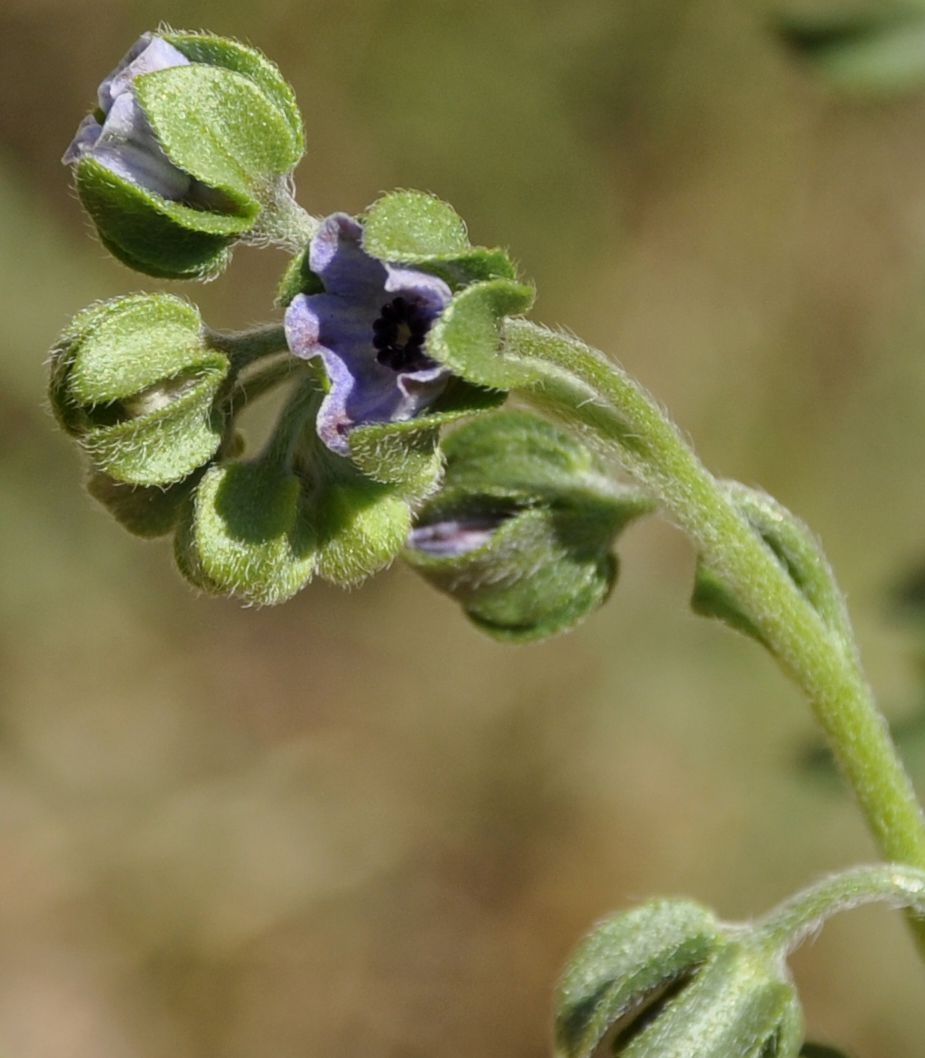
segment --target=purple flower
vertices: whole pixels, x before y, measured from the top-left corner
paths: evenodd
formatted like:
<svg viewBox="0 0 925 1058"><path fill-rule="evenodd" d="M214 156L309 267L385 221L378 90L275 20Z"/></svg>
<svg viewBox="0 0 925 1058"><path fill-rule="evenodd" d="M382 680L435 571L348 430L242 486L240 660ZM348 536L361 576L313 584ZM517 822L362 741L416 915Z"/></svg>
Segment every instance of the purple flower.
<svg viewBox="0 0 925 1058"><path fill-rule="evenodd" d="M110 75L100 85L98 91L98 109L84 119L62 159L64 164L74 164L90 156L120 177L139 187L167 199L177 201L195 199L198 182L171 162L162 149L136 97L132 84L136 77L155 71L189 64L189 60L177 49L156 35L146 32L133 46Z"/></svg>
<svg viewBox="0 0 925 1058"><path fill-rule="evenodd" d="M324 285L324 293L296 295L286 311L285 326L289 349L301 359L321 358L331 386L319 409L317 428L322 441L335 453L349 457L348 432L357 425L403 421L417 416L441 394L449 379L449 371L426 355L423 347L429 329L451 300L451 290L441 279L412 268L386 263L366 253L361 246L362 226L347 214L337 213L326 218L310 244L308 265Z"/></svg>

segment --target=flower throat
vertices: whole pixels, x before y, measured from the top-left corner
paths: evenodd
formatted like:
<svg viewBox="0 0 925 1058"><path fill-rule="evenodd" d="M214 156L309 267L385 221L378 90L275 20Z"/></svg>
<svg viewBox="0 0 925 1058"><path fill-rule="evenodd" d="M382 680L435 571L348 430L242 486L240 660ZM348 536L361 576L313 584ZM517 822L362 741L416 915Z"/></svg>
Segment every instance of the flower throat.
<svg viewBox="0 0 925 1058"><path fill-rule="evenodd" d="M377 350L376 358L379 363L398 371L420 368L432 362L423 351L424 341L432 321L420 305L399 295L381 308L379 316L373 324L373 346Z"/></svg>

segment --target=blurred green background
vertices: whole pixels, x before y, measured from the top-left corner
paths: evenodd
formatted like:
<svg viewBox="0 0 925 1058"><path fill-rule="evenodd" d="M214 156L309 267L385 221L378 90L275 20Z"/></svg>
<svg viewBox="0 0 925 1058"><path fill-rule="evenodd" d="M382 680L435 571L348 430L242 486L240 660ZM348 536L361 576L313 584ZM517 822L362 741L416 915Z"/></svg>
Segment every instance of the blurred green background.
<svg viewBox="0 0 925 1058"><path fill-rule="evenodd" d="M600 0L264 0L260 7L237 0L4 0L0 21L3 360L0 390L0 667L0 1048L11 1058L275 1058L464 1054L530 1058L548 1053L551 986L571 946L597 916L655 893L690 893L732 919L757 913L821 872L875 855L847 795L799 765L813 727L800 697L756 646L687 612L694 557L681 535L657 521L634 526L622 542L623 579L611 603L568 638L532 648L505 648L478 636L449 602L399 567L351 594L316 585L277 611L195 597L173 572L167 546L132 540L83 493L81 461L44 406L46 351L71 315L93 299L162 286L115 265L92 238L58 160L101 80L139 33L161 21L246 38L279 62L301 100L311 148L297 175L301 202L312 211L358 210L391 186L424 187L455 204L477 242L507 244L541 290L535 318L570 328L618 358L668 406L715 472L765 487L817 529L846 588L871 677L892 717L909 716L918 693L913 640L887 617L883 592L899 570L925 553L921 468L925 439L925 97L869 104L833 99L768 34L769 3ZM923 973L899 920L875 909L839 919L794 960L812 1034L866 1056L921 1054ZM213 326L231 328L267 319L282 255L246 250L218 283L188 290ZM925 787L925 752L910 763Z"/></svg>

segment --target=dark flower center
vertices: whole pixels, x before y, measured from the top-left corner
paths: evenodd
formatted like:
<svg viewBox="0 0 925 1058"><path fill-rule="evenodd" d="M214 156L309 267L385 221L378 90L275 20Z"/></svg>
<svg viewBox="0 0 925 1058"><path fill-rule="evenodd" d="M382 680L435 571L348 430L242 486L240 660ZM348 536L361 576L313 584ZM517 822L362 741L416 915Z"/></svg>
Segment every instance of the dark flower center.
<svg viewBox="0 0 925 1058"><path fill-rule="evenodd" d="M420 303L398 296L381 308L379 317L373 323L373 342L378 362L396 371L414 370L429 366L433 363L423 350L424 341L432 322L432 317Z"/></svg>

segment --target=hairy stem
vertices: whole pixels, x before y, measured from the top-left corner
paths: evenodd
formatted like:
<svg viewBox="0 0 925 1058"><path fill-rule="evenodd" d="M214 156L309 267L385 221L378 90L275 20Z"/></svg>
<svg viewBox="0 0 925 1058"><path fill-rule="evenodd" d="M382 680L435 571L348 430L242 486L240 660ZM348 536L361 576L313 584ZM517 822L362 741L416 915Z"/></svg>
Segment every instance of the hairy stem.
<svg viewBox="0 0 925 1058"><path fill-rule="evenodd" d="M256 361L272 354L289 351L283 326L279 324L266 324L246 331L236 332L223 332L207 329L205 337L210 346L225 353L230 359L235 370L239 370Z"/></svg>
<svg viewBox="0 0 925 1058"><path fill-rule="evenodd" d="M786 956L820 928L825 921L834 914L872 903L883 903L894 908L908 908L920 916L925 915L925 872L902 864L880 864L858 867L826 878L790 898L754 924L752 937L759 943Z"/></svg>
<svg viewBox="0 0 925 1058"><path fill-rule="evenodd" d="M860 666L855 648L830 630L715 478L706 469L656 402L623 370L571 336L557 334L521 319L508 322L505 331L505 355L522 379L521 395L579 425L614 452L629 472L651 491L669 517L690 537L709 566L724 579L781 664L805 692L844 773L855 792L868 825L884 857L925 869L925 818ZM925 921L912 921L921 953L925 956Z"/></svg>

